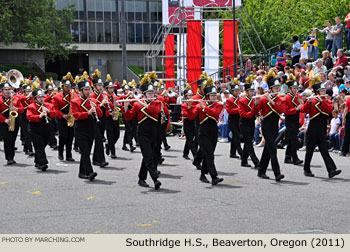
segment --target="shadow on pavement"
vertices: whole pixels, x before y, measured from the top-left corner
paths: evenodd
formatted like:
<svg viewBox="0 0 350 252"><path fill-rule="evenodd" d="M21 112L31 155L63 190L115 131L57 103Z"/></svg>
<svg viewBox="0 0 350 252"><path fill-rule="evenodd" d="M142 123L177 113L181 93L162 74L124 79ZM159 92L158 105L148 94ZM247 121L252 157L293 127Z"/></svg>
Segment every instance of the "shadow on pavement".
<svg viewBox="0 0 350 252"><path fill-rule="evenodd" d="M217 171L218 175L227 176L232 176L238 173L228 172L224 172L218 171L218 173Z"/></svg>
<svg viewBox="0 0 350 252"><path fill-rule="evenodd" d="M213 189L217 188L224 189L235 189L244 188L241 186L236 186L228 184L216 184L218 185L206 187L206 189Z"/></svg>
<svg viewBox="0 0 350 252"><path fill-rule="evenodd" d="M272 184L281 186L286 185L309 185L309 183L303 182L299 182L286 180L282 180L279 182L274 182L270 184Z"/></svg>
<svg viewBox="0 0 350 252"><path fill-rule="evenodd" d="M151 188L147 191L141 191L141 193L146 194L150 193L165 194L172 194L181 192L182 191L168 189L164 188L161 188L158 190L153 189L155 188Z"/></svg>
<svg viewBox="0 0 350 252"><path fill-rule="evenodd" d="M117 170L121 171L126 169L127 168L118 167L114 167L109 166L105 167L100 167L100 169L105 170Z"/></svg>
<svg viewBox="0 0 350 252"><path fill-rule="evenodd" d="M54 174L67 173L68 171L57 170L51 169L49 169L44 172L40 170L38 170L35 172L42 174Z"/></svg>
<svg viewBox="0 0 350 252"><path fill-rule="evenodd" d="M91 184L104 185L112 185L116 183L116 181L108 181L96 179L93 181L83 181L87 184Z"/></svg>
<svg viewBox="0 0 350 252"><path fill-rule="evenodd" d="M168 174L162 173L159 175L161 179L162 178L175 179L180 179L184 176L179 176Z"/></svg>

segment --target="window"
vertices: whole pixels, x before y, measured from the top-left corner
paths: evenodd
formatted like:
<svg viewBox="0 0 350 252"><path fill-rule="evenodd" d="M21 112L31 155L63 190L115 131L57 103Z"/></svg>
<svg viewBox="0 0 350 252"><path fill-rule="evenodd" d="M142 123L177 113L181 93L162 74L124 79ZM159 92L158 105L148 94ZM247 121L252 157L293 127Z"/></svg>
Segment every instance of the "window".
<svg viewBox="0 0 350 252"><path fill-rule="evenodd" d="M158 8L158 3L154 1L150 1L150 18L151 16L150 20L153 21L153 22L158 20L158 13L157 6Z"/></svg>
<svg viewBox="0 0 350 252"><path fill-rule="evenodd" d="M149 26L151 25L147 24L143 24L143 42L145 43L149 43L150 41L150 34L149 30L150 32Z"/></svg>
<svg viewBox="0 0 350 252"><path fill-rule="evenodd" d="M136 37L135 35L136 39L136 43L142 43L143 32L142 31L142 24L136 24L136 35L135 33Z"/></svg>
<svg viewBox="0 0 350 252"><path fill-rule="evenodd" d="M77 42L79 42L79 24L78 22L74 22L72 26L71 32L74 37L74 41Z"/></svg>
<svg viewBox="0 0 350 252"><path fill-rule="evenodd" d="M87 23L85 22L80 22L80 42L87 42Z"/></svg>
<svg viewBox="0 0 350 252"><path fill-rule="evenodd" d="M104 35L103 24L102 22L98 22L97 24L96 22L97 28L97 42L104 42Z"/></svg>
<svg viewBox="0 0 350 252"><path fill-rule="evenodd" d="M119 43L119 23L112 23L112 35L113 43Z"/></svg>
<svg viewBox="0 0 350 252"><path fill-rule="evenodd" d="M156 24L151 24L151 42L153 40L157 33L158 29L158 25Z"/></svg>
<svg viewBox="0 0 350 252"><path fill-rule="evenodd" d="M89 42L96 42L96 27L95 22L90 22L88 23L89 27L88 25L89 33Z"/></svg>
<svg viewBox="0 0 350 252"><path fill-rule="evenodd" d="M94 19L96 18L95 13L96 8L95 4L95 0L89 0L85 1L87 2L88 18L90 19Z"/></svg>
<svg viewBox="0 0 350 252"><path fill-rule="evenodd" d="M111 23L107 22L105 22L104 25L105 37L105 41L106 43L110 43L112 41L111 38L112 33L111 32Z"/></svg>
<svg viewBox="0 0 350 252"><path fill-rule="evenodd" d="M135 20L141 21L145 19L146 15L146 2L144 1L135 1Z"/></svg>
<svg viewBox="0 0 350 252"><path fill-rule="evenodd" d="M134 21L135 20L134 15L135 8L134 7L134 3L136 3L132 0L130 1L125 1L126 20L130 21Z"/></svg>
<svg viewBox="0 0 350 252"><path fill-rule="evenodd" d="M103 19L103 1L96 1L96 19L101 20Z"/></svg>
<svg viewBox="0 0 350 252"><path fill-rule="evenodd" d="M127 43L135 43L135 25L134 23L131 23L127 24Z"/></svg>

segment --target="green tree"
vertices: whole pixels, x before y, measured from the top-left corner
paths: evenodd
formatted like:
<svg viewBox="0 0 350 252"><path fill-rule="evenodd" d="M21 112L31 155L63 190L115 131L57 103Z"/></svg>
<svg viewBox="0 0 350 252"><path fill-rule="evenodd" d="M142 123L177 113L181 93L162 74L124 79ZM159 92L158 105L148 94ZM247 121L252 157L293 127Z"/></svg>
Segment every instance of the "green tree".
<svg viewBox="0 0 350 252"><path fill-rule="evenodd" d="M349 10L347 6L348 0L297 0L244 0L244 5L262 41L266 48L271 48L285 41L291 40L293 35L299 35L301 42L305 40L311 28L315 27L324 28L326 24L326 20L330 20L335 23L334 18L337 16L341 17L342 23ZM261 53L263 50L247 16L243 10L242 15L242 21L255 46ZM243 32L243 41L242 45L243 53L254 53L249 41ZM318 33L321 50L325 48L323 41L324 35ZM232 13L220 13L221 17L228 18L232 18ZM240 17L240 11L237 11L236 17ZM277 47L276 49L271 52L277 51Z"/></svg>
<svg viewBox="0 0 350 252"><path fill-rule="evenodd" d="M61 10L57 11L53 0L4 0L1 2L0 15L0 41L8 45L14 42L22 42L26 43L28 48L36 49L40 49L44 51L45 59L47 61L51 61L56 57L67 59L69 54L73 53L77 47L72 46L73 40L73 36L70 31L70 26L73 22L73 14L74 6L69 6Z"/></svg>

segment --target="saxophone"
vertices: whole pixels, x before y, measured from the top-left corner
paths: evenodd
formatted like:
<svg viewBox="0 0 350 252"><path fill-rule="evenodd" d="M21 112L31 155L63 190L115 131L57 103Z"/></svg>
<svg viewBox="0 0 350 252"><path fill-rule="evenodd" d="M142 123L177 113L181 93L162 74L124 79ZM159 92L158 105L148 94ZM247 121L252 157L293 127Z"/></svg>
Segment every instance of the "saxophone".
<svg viewBox="0 0 350 252"><path fill-rule="evenodd" d="M120 109L117 105L117 103L115 99L114 98L113 96L114 109L115 108L114 110L115 114L114 113L113 119L114 121L118 121L119 117L119 113Z"/></svg>
<svg viewBox="0 0 350 252"><path fill-rule="evenodd" d="M9 131L12 132L15 130L15 121L18 116L18 112L14 110L10 110L13 108L13 94L11 94L10 101L10 107L9 116L10 122Z"/></svg>
<svg viewBox="0 0 350 252"><path fill-rule="evenodd" d="M69 106L69 110L68 115L70 116L69 119L68 121L67 119L67 126L69 127L73 127L75 122L75 119L72 114L71 106L71 102L73 94L71 92L71 97Z"/></svg>

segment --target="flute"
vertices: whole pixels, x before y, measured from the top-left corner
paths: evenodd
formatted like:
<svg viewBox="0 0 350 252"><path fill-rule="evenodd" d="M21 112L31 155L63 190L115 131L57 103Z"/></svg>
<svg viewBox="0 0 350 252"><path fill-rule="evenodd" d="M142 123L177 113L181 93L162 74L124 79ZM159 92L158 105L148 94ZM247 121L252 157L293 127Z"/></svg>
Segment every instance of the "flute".
<svg viewBox="0 0 350 252"><path fill-rule="evenodd" d="M251 99L261 98L261 97L265 96L265 94L263 95L257 95L252 97ZM269 93L269 95L275 95L280 94L280 92L277 92L273 93Z"/></svg>
<svg viewBox="0 0 350 252"><path fill-rule="evenodd" d="M312 95L308 97L306 97L306 99L310 99L317 98L317 96L324 97L328 97L328 94L324 94L326 95Z"/></svg>
<svg viewBox="0 0 350 252"><path fill-rule="evenodd" d="M118 100L116 101L117 103L126 102L138 101L143 99L148 100L154 100L157 98L139 98L137 99L130 99Z"/></svg>
<svg viewBox="0 0 350 252"><path fill-rule="evenodd" d="M100 122L99 118L98 117L96 108L96 104L93 103L90 97L90 95L88 95L88 97L91 107L95 106L93 107L95 107L95 111L94 115L95 115L96 122Z"/></svg>
<svg viewBox="0 0 350 252"><path fill-rule="evenodd" d="M210 101L208 102L219 102L219 100L210 100L196 99L190 99L188 100L182 100L183 104L185 102L199 102L203 101L204 102L205 101L206 102Z"/></svg>

